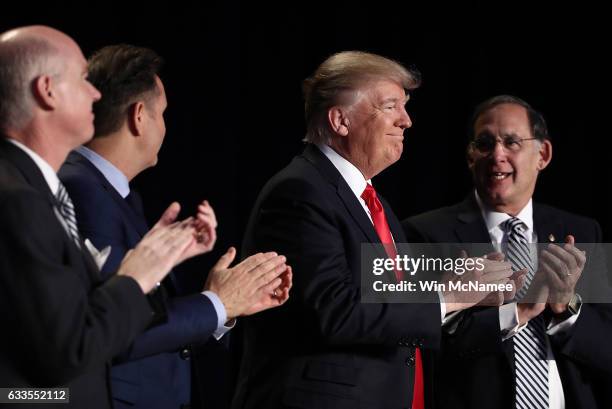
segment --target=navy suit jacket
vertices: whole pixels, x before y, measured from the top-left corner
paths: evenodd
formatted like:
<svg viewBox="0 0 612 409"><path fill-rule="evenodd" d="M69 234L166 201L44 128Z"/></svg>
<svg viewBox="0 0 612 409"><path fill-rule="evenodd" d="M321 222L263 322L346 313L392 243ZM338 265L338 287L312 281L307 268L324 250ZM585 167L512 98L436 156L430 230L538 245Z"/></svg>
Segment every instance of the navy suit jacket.
<svg viewBox="0 0 612 409"><path fill-rule="evenodd" d="M116 408L170 409L190 403L191 385L190 345L205 343L217 327L217 315L211 301L199 293L190 295L169 297L166 301L167 321L148 329L137 337L128 350L116 358L111 372L113 401ZM142 210L139 206L131 206L115 189L98 169L86 158L76 152L72 152L59 172L60 177L74 203L80 232L99 249L110 245L113 249L101 272L106 275L116 270L126 252L137 244L148 229ZM164 282L170 293L176 293L172 273Z"/></svg>

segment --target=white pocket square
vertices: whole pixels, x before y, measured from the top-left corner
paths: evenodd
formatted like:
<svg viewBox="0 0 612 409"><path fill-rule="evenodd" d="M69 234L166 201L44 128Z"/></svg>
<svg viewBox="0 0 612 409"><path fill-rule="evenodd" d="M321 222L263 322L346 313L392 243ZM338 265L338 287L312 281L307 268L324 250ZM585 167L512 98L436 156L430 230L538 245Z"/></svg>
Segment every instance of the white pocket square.
<svg viewBox="0 0 612 409"><path fill-rule="evenodd" d="M111 246L107 246L99 251L96 248L89 239L85 239L84 243L90 253L94 259L95 263L101 271L103 265L104 265L110 254L111 250Z"/></svg>

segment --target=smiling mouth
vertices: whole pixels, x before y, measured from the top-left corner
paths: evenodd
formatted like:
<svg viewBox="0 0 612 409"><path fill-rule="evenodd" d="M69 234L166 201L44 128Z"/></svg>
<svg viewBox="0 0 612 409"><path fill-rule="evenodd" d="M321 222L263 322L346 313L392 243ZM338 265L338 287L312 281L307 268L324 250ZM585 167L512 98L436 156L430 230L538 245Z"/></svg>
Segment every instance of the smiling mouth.
<svg viewBox="0 0 612 409"><path fill-rule="evenodd" d="M515 173L513 172L493 172L490 174L490 178L496 181L499 181L504 180L513 175Z"/></svg>

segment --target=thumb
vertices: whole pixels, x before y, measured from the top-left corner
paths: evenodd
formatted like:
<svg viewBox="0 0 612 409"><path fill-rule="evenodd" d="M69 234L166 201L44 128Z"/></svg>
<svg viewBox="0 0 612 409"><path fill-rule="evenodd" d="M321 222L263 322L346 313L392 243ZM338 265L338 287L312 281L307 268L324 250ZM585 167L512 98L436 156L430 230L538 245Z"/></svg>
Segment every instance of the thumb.
<svg viewBox="0 0 612 409"><path fill-rule="evenodd" d="M167 226L173 223L176 219L179 213L181 208L179 202L172 202L169 206L164 212L154 227L155 228L160 227Z"/></svg>
<svg viewBox="0 0 612 409"><path fill-rule="evenodd" d="M220 258L210 271L215 271L225 269L227 269L234 260L236 255L236 250L234 247L230 247L224 255L220 257Z"/></svg>

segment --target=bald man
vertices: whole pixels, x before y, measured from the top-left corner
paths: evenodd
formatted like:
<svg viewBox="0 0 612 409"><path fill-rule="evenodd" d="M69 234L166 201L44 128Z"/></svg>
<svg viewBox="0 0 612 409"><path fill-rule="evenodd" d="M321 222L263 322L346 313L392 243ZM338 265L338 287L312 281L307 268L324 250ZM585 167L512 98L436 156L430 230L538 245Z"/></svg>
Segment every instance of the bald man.
<svg viewBox="0 0 612 409"><path fill-rule="evenodd" d="M200 252L194 236L201 234L193 220L175 223L176 214L169 211L122 262L118 272L107 281L102 281L98 267L105 257L80 237L76 224L73 206L56 173L70 151L91 139L94 130L92 104L100 98L100 92L87 81L87 63L79 47L70 37L49 27L36 26L16 29L0 35L0 312L0 387L69 387L69 403L61 408L111 408L107 376L109 360L128 346L133 338L150 324L155 313L146 296L175 264ZM20 400L15 408L40 407Z"/></svg>

